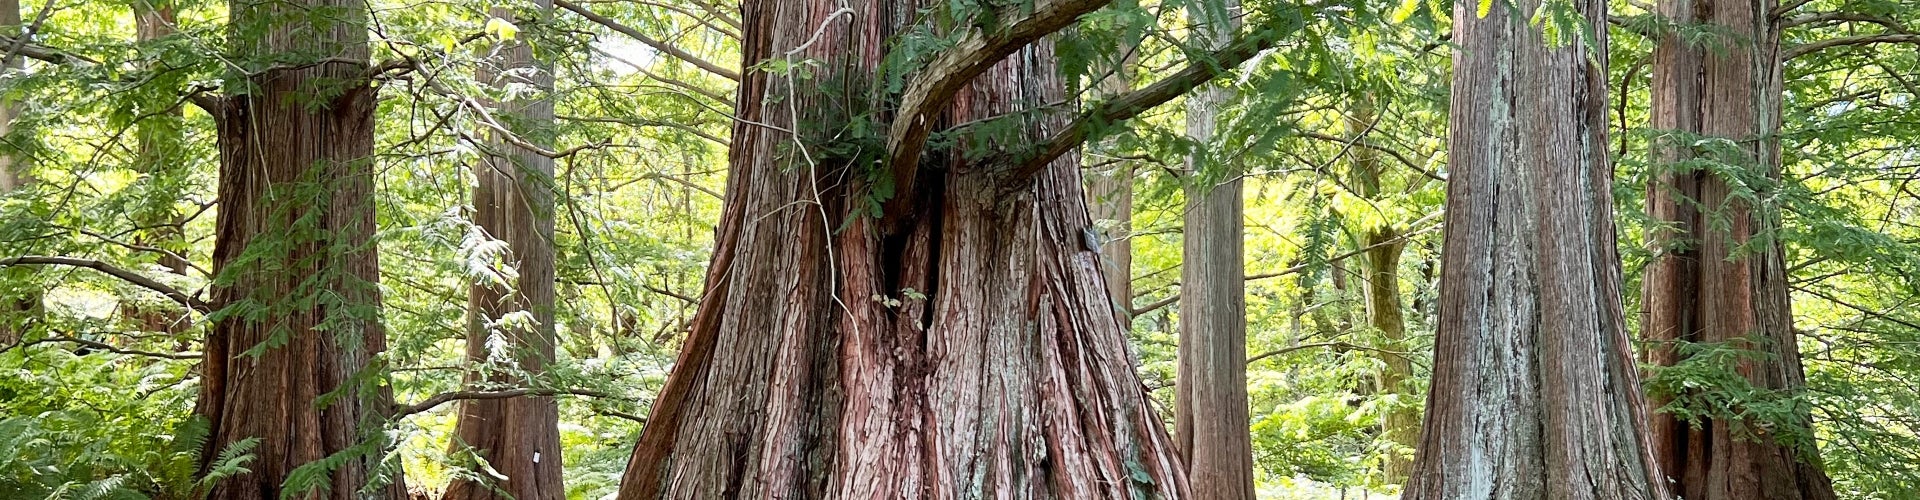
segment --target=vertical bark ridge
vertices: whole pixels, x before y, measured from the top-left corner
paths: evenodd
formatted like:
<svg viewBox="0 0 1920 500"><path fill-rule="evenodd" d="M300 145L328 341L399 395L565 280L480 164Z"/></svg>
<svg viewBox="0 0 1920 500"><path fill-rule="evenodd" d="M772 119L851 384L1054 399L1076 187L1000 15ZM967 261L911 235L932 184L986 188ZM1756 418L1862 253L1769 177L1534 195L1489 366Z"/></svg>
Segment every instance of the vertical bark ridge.
<svg viewBox="0 0 1920 500"><path fill-rule="evenodd" d="M1748 250L1754 236L1769 237L1780 224L1778 213L1735 192L1729 178L1680 163L1695 160L1726 163L1762 190L1757 197L1766 200L1765 183L1780 181L1781 169L1778 138L1782 92L1779 27L1771 12L1778 2L1767 0L1662 0L1659 13L1683 24L1715 26L1728 33L1706 46L1685 41L1677 33L1664 36L1655 49L1652 127L1680 135L1655 145L1654 157L1661 170L1648 188L1648 215L1666 226L1648 230L1647 241L1656 256L1645 279L1645 338L1658 346L1650 353L1652 363L1668 367L1683 361L1677 342L1726 343L1728 347L1760 351L1760 356L1742 358L1734 368L1758 389L1797 390L1805 385L1785 274L1784 254L1777 239ZM1836 498L1829 479L1821 468L1811 442L1785 443L1747 423L1710 419L1696 424L1663 414L1652 421L1656 455L1685 498L1713 500L1745 499L1786 500ZM1726 140L1731 147L1705 149L1688 146L1698 136ZM1810 431L1811 416L1802 409L1795 418Z"/></svg>
<svg viewBox="0 0 1920 500"><path fill-rule="evenodd" d="M1599 38L1591 44L1576 39L1552 49L1522 14L1535 11L1537 0L1495 3L1487 17L1477 16L1470 2L1455 5L1457 42L1449 148L1451 163L1434 376L1421 443L1405 496L1410 499L1524 499L1663 500L1669 497L1647 447L1644 408L1620 309L1620 277L1611 217L1611 176L1605 152L1605 3L1595 0L1572 3Z"/></svg>
<svg viewBox="0 0 1920 500"><path fill-rule="evenodd" d="M1081 248L1081 233L1089 224L1075 156L1063 157L1030 186L1005 186L1002 165L976 162L945 151L930 151L915 186L901 227L880 228L867 211L883 165L874 166L829 153L834 139L870 106L871 79L889 37L903 28L918 4L880 1L800 2L766 0L745 3L747 68L768 59L810 60L814 70L804 77L757 68L743 77L727 195L708 287L693 329L624 476L620 498L1127 498L1136 495L1182 498L1186 489L1129 361L1124 338L1093 253ZM1060 100L1063 92L1046 42L1020 50L967 86L940 119L948 124L1001 115ZM1016 118L1037 132L1057 130L1065 120L1049 116Z"/></svg>
<svg viewBox="0 0 1920 500"><path fill-rule="evenodd" d="M209 492L212 499L278 498L295 468L332 457L338 461L303 498L400 498L405 490L396 471L367 491L385 444L379 432L391 402L377 358L386 344L378 313L379 295L371 162L375 92L366 82L369 56L362 4L337 0L310 0L294 5L239 2L230 6L235 59L258 67L244 92L224 99L216 116L221 161L218 217L216 222L214 303L223 304L206 343L201 397L195 412L209 419L212 431L202 461L209 461L235 443L257 438L247 472L218 481ZM262 54L298 56L325 54L334 59L298 68L269 68ZM329 23L302 22L302 12L328 12Z"/></svg>
<svg viewBox="0 0 1920 500"><path fill-rule="evenodd" d="M507 262L518 274L512 285L484 282L470 286L467 349L468 361L477 365L493 359L512 359L529 377L515 377L510 374L468 372L466 385L522 386L541 383L536 379L554 359L557 339L555 322L554 159L496 138L487 145L491 151L475 170L474 221L490 237L508 243ZM470 452L507 479L496 481L455 479L444 497L450 500L509 498L520 500L560 499L565 497L557 401L548 396L525 396L516 398L462 401L456 424L453 452ZM550 93L553 87L552 71L534 57L531 45L523 41L509 41L496 48L496 56L482 62L479 78L500 87L514 81ZM526 124L522 137L536 144L546 143L555 109L549 96L543 95L494 105L508 124ZM512 21L516 14L510 9L494 6L489 15ZM533 324L500 322L515 314L526 314ZM551 0L534 0L532 8L550 12ZM508 352L492 352L496 344Z"/></svg>

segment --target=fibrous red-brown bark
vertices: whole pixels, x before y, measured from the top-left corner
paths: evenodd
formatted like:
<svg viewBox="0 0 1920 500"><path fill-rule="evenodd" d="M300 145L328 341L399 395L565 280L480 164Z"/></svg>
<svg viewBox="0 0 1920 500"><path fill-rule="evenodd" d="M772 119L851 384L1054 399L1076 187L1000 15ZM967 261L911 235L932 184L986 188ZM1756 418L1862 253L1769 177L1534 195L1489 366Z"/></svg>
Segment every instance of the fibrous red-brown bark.
<svg viewBox="0 0 1920 500"><path fill-rule="evenodd" d="M1656 146L1655 154L1662 170L1648 187L1647 214L1658 223L1648 234L1648 245L1656 252L1645 277L1645 338L1654 343L1651 362L1668 367L1682 361L1676 342L1720 343L1765 354L1740 358L1735 369L1757 388L1792 391L1805 387L1798 342L1794 332L1784 258L1778 240L1753 246L1752 239L1778 228L1778 214L1735 193L1734 184L1760 186L1780 180L1779 128L1782 91L1778 20L1772 15L1776 0L1662 0L1660 13L1682 24L1702 24L1720 29L1717 43L1689 42L1676 33L1665 36L1655 49L1652 112L1654 129L1675 134ZM1669 415L1656 415L1652 423L1654 449L1663 469L1677 484L1677 493L1688 499L1822 500L1835 498L1830 481L1819 464L1806 433L1798 443L1783 442L1761 426L1711 419L1691 423ZM1726 164L1746 181L1679 163L1695 159ZM1696 149L1690 145L1704 139L1726 140L1720 147ZM1804 409L1796 416L1803 431L1812 421Z"/></svg>
<svg viewBox="0 0 1920 500"><path fill-rule="evenodd" d="M624 478L619 498L1185 498L1186 486L1168 440L1131 366L1123 332L1087 241L1090 222L1081 190L1077 154L1061 158L1035 178L1008 182L1008 166L936 150L925 154L911 191L896 193L902 212L882 214L899 225L887 228L869 210L885 201L871 195L895 168L865 144L834 143L871 105L872 76L888 43L921 6L901 1L749 0L744 6L746 63L731 154L730 179L705 296L673 373L655 404ZM993 66L959 91L937 119L944 124L1005 115L1033 136L1043 136L1066 123L1056 114L1019 112L1060 100L1064 91L1044 39ZM809 60L807 74L769 69Z"/></svg>
<svg viewBox="0 0 1920 500"><path fill-rule="evenodd" d="M1251 437L1245 367L1246 353L1246 326L1243 249L1243 195L1240 174L1225 158L1205 153L1221 149L1202 146L1189 158L1187 198L1184 220L1175 423L1177 440L1196 499L1254 499ZM1208 84L1189 97L1187 103L1187 135L1199 144L1210 146L1222 143L1216 135L1218 114L1232 96L1231 89ZM1191 41L1212 51L1226 46L1237 25L1238 1L1229 0L1217 10L1197 4L1188 9L1196 24Z"/></svg>
<svg viewBox="0 0 1920 500"><path fill-rule="evenodd" d="M529 377L540 375L555 356L556 331L554 310L555 286L553 159L502 140L489 143L490 152L475 170L474 221L489 237L506 242L508 250L502 259L518 276L510 284L488 279L470 286L467 347L468 361L477 367L490 359L509 360ZM449 500L488 499L545 500L566 498L563 482L557 403L550 396L522 396L513 398L462 400L455 428L454 453L467 453L485 462L491 471L478 470L453 482L444 497ZM511 82L550 91L553 76L535 60L531 46L524 41L509 41L498 48L479 76L501 87ZM554 109L545 95L528 100L508 102L496 107L501 122L537 128L552 125ZM496 368L487 375L469 371L467 385L487 384L480 390L530 385L528 378ZM514 19L510 9L495 7L492 16ZM529 130L528 139L538 141L545 130ZM551 10L545 0L534 0L534 7ZM496 473L506 479L493 480Z"/></svg>
<svg viewBox="0 0 1920 500"><path fill-rule="evenodd" d="M1495 1L1488 16L1476 16L1474 2L1457 2L1454 13L1456 51L1451 101L1450 171L1434 371L1420 447L1404 497L1412 500L1515 499L1667 500L1664 481L1647 448L1646 413L1622 315L1621 274L1612 215L1610 166L1606 152L1606 7L1601 0L1577 0L1566 6L1585 18L1598 40L1574 40L1551 49L1528 17L1540 4L1537 0Z"/></svg>
<svg viewBox="0 0 1920 500"><path fill-rule="evenodd" d="M294 498L399 498L403 490L396 469L377 481L373 476L384 447L381 424L391 403L374 364L386 341L378 316L378 265L372 237L375 228L371 163L375 93L367 81L368 51L364 4L342 0L308 0L270 3L237 1L229 5L235 58L256 69L215 108L221 164L214 264L219 277L212 294L223 307L206 342L198 414L208 419L212 430L202 461L209 463L238 442L256 438L245 472L214 483L209 499L280 498L292 470L331 457L340 463L327 469L316 489L294 491ZM305 66L260 61L265 53L325 59Z"/></svg>

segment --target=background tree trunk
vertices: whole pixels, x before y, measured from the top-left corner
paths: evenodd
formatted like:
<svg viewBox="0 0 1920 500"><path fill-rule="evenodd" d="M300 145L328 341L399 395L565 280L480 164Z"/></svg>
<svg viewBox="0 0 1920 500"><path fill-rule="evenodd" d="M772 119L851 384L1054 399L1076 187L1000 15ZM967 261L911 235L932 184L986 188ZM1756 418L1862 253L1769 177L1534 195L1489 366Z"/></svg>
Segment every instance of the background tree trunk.
<svg viewBox="0 0 1920 500"><path fill-rule="evenodd" d="M1010 180L1007 165L972 161L945 150L928 151L912 191L876 197L891 166L857 143L833 142L876 104L867 100L888 39L923 5L904 1L748 0L743 9L746 76L740 88L727 194L704 298L669 382L659 395L623 480L620 498L1185 498L1187 489L1175 455L1129 359L1126 339L1087 239L1091 229L1076 153L1060 156L1034 178ZM1059 113L1024 113L1064 98L1050 43L1042 38L978 76L959 93L939 121L954 123L1006 115L1025 137L1041 137L1066 125ZM870 210L884 203L898 208L882 215L900 226L888 228ZM808 72L779 70L806 59Z"/></svg>
<svg viewBox="0 0 1920 500"><path fill-rule="evenodd" d="M1398 272L1402 254L1406 246L1401 230L1390 219L1376 227L1367 229L1361 242L1366 280L1364 296L1369 326L1378 332L1379 338L1374 347L1381 351L1369 353L1378 357L1384 366L1378 375L1378 393L1412 397L1407 382L1414 379L1411 361L1399 352L1407 352L1404 311ZM1382 183L1385 172L1379 153L1367 148L1349 150L1355 171L1354 185L1360 196L1368 200L1383 201ZM1416 410L1400 403L1389 408L1382 422L1382 435L1389 442L1409 450L1417 445L1420 415ZM1351 112L1348 127L1351 141L1365 141L1365 131L1375 128L1376 112L1370 98L1361 97ZM1386 456L1381 468L1387 483L1400 484L1405 482L1412 466L1411 457L1394 450Z"/></svg>
<svg viewBox="0 0 1920 500"><path fill-rule="evenodd" d="M190 266L182 257L188 253L175 204L186 197L185 184L176 179L184 175L178 161L184 140L182 113L177 109L141 113L145 117L135 128L137 148L134 170L142 175L141 181L145 186L143 198L129 216L136 228L145 228L135 233L134 244L171 252L157 256L157 263L176 274L185 275ZM179 333L191 326L186 311L172 304L160 305L123 301L122 314L141 331ZM133 1L138 41L145 43L163 39L175 33L174 5L163 0Z"/></svg>
<svg viewBox="0 0 1920 500"><path fill-rule="evenodd" d="M1088 177L1088 199L1092 219L1097 222L1110 219L1114 224L1104 233L1107 237L1100 250L1102 273L1117 309L1122 312L1124 322L1131 315L1133 290L1131 281L1132 247L1131 239L1135 161L1121 159L1112 138L1103 141L1093 148L1097 153L1105 153L1090 160L1094 167ZM1101 79L1095 89L1102 98L1119 95L1130 90L1131 84L1127 67L1132 58L1118 62L1109 75Z"/></svg>
<svg viewBox="0 0 1920 500"><path fill-rule="evenodd" d="M478 179L473 195L476 222L490 237L507 242L509 251L503 260L518 273L513 284L480 282L470 288L467 349L469 361L477 369L490 359L513 359L525 374L468 371L468 385L485 384L491 389L541 384L536 378L555 357L554 159L533 151L496 140L488 146L498 154L486 156L475 173ZM508 479L498 482L454 481L445 496L448 500L506 498L521 500L564 499L557 403L549 396L528 396L516 398L462 401L456 425L454 451L468 450ZM554 118L550 70L536 61L530 45L522 41L507 41L488 62L499 66L481 70L480 79L502 87L512 80L540 90L541 96L496 107L504 123L526 125L524 136L536 144L544 144ZM512 10L495 6L491 15L513 21ZM507 352L490 352L491 339L498 335ZM528 314L532 323L501 320L518 314ZM551 11L551 0L534 0L535 8Z"/></svg>
<svg viewBox="0 0 1920 500"><path fill-rule="evenodd" d="M210 420L212 432L204 462L244 440L257 439L246 472L217 482L210 493L213 499L280 498L284 487L298 498L399 498L403 491L398 470L380 470L377 461L385 445L381 425L391 403L377 357L386 343L378 314L379 299L371 159L375 92L368 82L368 51L364 4L345 0L310 0L270 3L237 0L229 5L234 58L247 70L246 87L233 89L216 112L221 164L214 264L221 281L213 289L214 303L224 306L205 345L202 394L196 411ZM294 469L317 466L318 484L285 484ZM289 67L282 58L313 58L318 62ZM361 492L379 474L385 487Z"/></svg>
<svg viewBox="0 0 1920 500"><path fill-rule="evenodd" d="M1421 443L1405 496L1408 500L1485 499L1665 500L1670 497L1647 445L1646 411L1622 316L1621 275L1612 215L1611 172L1606 151L1606 9L1603 0L1578 0L1569 5L1590 25L1564 29L1573 38L1552 49L1528 19L1540 4L1537 0L1495 1L1487 16L1477 16L1472 1L1455 4L1455 54L1451 104L1450 171L1434 373ZM1578 39L1580 28L1597 34L1591 43Z"/></svg>
<svg viewBox="0 0 1920 500"><path fill-rule="evenodd" d="M1226 151L1234 148L1217 148L1216 123L1220 108L1232 98L1232 90L1209 84L1187 98L1187 135L1200 145L1189 159L1184 219L1176 409L1176 434L1196 499L1254 499L1250 422L1245 367L1247 357L1243 246L1243 205L1240 169L1224 158L1209 158L1208 151ZM1237 27L1238 0L1226 0L1217 10L1200 1L1187 10L1196 27L1190 40L1207 51L1226 46Z"/></svg>
<svg viewBox="0 0 1920 500"><path fill-rule="evenodd" d="M30 283L33 269L23 266L0 268L0 346L8 346L19 342L40 313L42 292L37 284ZM0 195L5 195L25 186L29 179L27 159L0 151ZM0 32L12 37L19 37L22 27L19 0L0 0ZM14 120L19 111L18 104L0 96L0 139L11 133ZM0 65L0 72L19 71L24 70L25 57L17 55Z"/></svg>
<svg viewBox="0 0 1920 500"><path fill-rule="evenodd" d="M1748 177L1737 182L1760 186L1779 182L1782 169L1778 141L1782 96L1779 26L1772 13L1776 0L1661 0L1660 13L1683 25L1703 24L1725 30L1716 43L1687 42L1677 34L1666 35L1655 48L1652 113L1654 129L1675 134L1656 146L1659 173L1648 187L1647 211L1656 224L1648 233L1647 242L1656 255L1645 276L1645 337L1656 344L1650 354L1654 364L1669 367L1683 360L1675 342L1714 343L1762 352L1762 356L1742 357L1735 369L1758 389L1799 390L1805 386L1798 341L1794 332L1783 252L1777 239L1754 251L1745 249L1756 235L1772 235L1780 223L1777 211L1735 195L1727 175ZM1678 493L1688 499L1826 500L1836 497L1815 453L1809 411L1800 407L1796 416L1803 434L1778 436L1742 423L1711 419L1691 423L1666 414L1656 415L1652 423L1654 449L1662 468L1679 484ZM1679 164L1694 159L1728 164L1731 174L1720 174ZM1735 146L1706 149L1691 147L1701 137L1725 139Z"/></svg>

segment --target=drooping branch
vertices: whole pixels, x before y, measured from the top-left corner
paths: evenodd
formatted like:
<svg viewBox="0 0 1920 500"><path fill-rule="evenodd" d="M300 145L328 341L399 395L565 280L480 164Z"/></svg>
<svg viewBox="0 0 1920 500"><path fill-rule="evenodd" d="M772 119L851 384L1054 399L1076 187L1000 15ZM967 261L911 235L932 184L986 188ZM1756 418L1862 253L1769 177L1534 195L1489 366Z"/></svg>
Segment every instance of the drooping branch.
<svg viewBox="0 0 1920 500"><path fill-rule="evenodd" d="M581 6L565 0L555 0L554 5L575 13L595 23L628 36L643 44L714 74L736 82L741 78L739 72L725 68L665 42L648 36L636 29L609 18L593 12Z"/></svg>
<svg viewBox="0 0 1920 500"><path fill-rule="evenodd" d="M1832 38L1804 44L1793 47L1784 51L1781 56L1781 61L1787 61L1822 50L1835 47L1890 43L1905 43L1920 44L1920 34L1879 34L1875 35L1852 36Z"/></svg>
<svg viewBox="0 0 1920 500"><path fill-rule="evenodd" d="M1207 83L1217 76L1251 59L1256 55L1274 45L1279 38L1274 30L1264 30L1243 35L1224 48L1208 55L1206 60L1191 61L1180 71L1144 88L1119 95L1082 114L1061 131L1046 141L1035 156L1026 159L1012 170L1009 185L1022 185L1056 159L1084 143L1100 127L1132 118Z"/></svg>
<svg viewBox="0 0 1920 500"><path fill-rule="evenodd" d="M969 30L955 45L944 50L916 74L906 87L891 126L887 143L891 177L900 193L911 193L921 155L932 130L934 119L958 93L980 75L1015 51L1045 36L1067 28L1083 16L1109 4L1112 0L1053 0L1033 7L1032 13L990 33ZM888 216L900 213L896 208L911 196L900 195L889 202Z"/></svg>
<svg viewBox="0 0 1920 500"><path fill-rule="evenodd" d="M0 267L6 267L22 265L59 265L92 269L125 281L131 284L157 292L176 302L193 310L203 313L210 313L213 308L208 304L178 289L131 271L96 260L62 257L40 256L27 256L5 259L0 259Z"/></svg>

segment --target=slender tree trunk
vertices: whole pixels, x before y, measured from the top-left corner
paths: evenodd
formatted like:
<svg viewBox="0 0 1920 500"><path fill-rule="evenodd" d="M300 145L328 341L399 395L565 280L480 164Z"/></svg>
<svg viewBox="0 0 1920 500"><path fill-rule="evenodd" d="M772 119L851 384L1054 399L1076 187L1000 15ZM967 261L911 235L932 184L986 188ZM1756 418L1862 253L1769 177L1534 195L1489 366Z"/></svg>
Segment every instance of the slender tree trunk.
<svg viewBox="0 0 1920 500"><path fill-rule="evenodd" d="M1095 151L1109 154L1091 160L1096 166L1088 176L1088 194L1091 216L1096 223L1105 220L1114 221L1106 232L1107 238L1100 250L1102 273L1116 308L1125 316L1131 314L1132 303L1131 250L1134 162L1118 158L1115 145L1110 138L1095 147ZM1125 61L1117 63L1111 74L1100 81L1095 89L1103 96L1115 96L1128 91L1131 87Z"/></svg>
<svg viewBox="0 0 1920 500"><path fill-rule="evenodd" d="M203 460L210 461L239 442L255 440L246 472L216 482L210 492L213 499L310 498L399 498L403 491L396 469L381 470L384 417L391 405L378 355L386 342L379 318L378 265L375 245L372 165L374 90L368 82L368 51L364 4L345 0L309 0L269 3L237 0L229 5L234 56L250 74L216 109L221 166L214 264L220 278L213 290L214 302L224 306L206 343L199 414L210 420L212 432ZM314 484L285 484L300 467L319 473ZM321 59L308 65L285 65L283 57Z"/></svg>
<svg viewBox="0 0 1920 500"><path fill-rule="evenodd" d="M1176 408L1176 434L1196 499L1254 499L1250 424L1245 369L1246 351L1242 184L1238 170L1204 153L1217 148L1202 146L1189 158L1187 200L1184 222ZM1197 144L1219 144L1216 122L1220 108L1232 97L1232 90L1209 84L1187 98L1187 133ZM1197 3L1188 10L1196 26L1192 39L1209 51L1226 45L1237 26L1238 1L1229 0L1217 11Z"/></svg>
<svg viewBox="0 0 1920 500"><path fill-rule="evenodd" d="M1413 379L1412 362L1399 352L1407 351L1403 304L1399 286L1399 264L1406 244L1393 221L1386 221L1379 226L1367 229L1362 242L1366 286L1364 295L1369 326L1381 336L1374 347L1386 352L1375 352L1384 366L1378 375L1378 393L1411 397L1407 382ZM1382 187L1385 168L1377 152L1361 148L1349 151L1354 167L1354 185L1362 197L1377 202L1385 202ZM1417 445L1420 415L1414 408L1396 404L1388 410L1382 422L1382 437L1393 444L1410 450ZM1363 97L1351 111L1348 126L1352 141L1364 140L1365 132L1375 126L1376 115L1372 101ZM1392 449L1383 462L1383 473L1388 483L1404 483L1411 469L1411 456Z"/></svg>
<svg viewBox="0 0 1920 500"><path fill-rule="evenodd" d="M622 483L620 498L1170 498L1186 498L1184 475L1129 359L1124 332L1088 241L1091 230L1076 154L1062 155L1032 179L1010 178L1008 166L959 157L966 145L928 152L913 189L884 200L873 195L887 169L854 144L833 142L876 106L867 99L889 38L924 6L908 1L748 0L743 9L746 74L740 89L727 193L706 292L676 366L653 408ZM951 124L1004 115L1028 137L1043 137L1067 123L1059 113L1026 113L1064 97L1050 42L1041 38L966 84L940 120ZM883 219L865 215L882 202L894 207ZM804 59L810 71L780 71Z"/></svg>
<svg viewBox="0 0 1920 500"><path fill-rule="evenodd" d="M535 378L554 360L556 339L554 307L555 287L553 159L500 140L489 146L500 154L487 156L476 170L478 181L473 193L476 223L491 237L507 242L509 250L503 261L518 274L513 283L483 281L470 287L467 349L469 362L479 368L493 359L510 360L526 373L469 372L467 384L500 387L537 385ZM468 450L507 479L496 482L454 481L445 497L450 500L509 498L520 500L564 499L557 403L550 397L528 397L463 401L456 425L455 452ZM535 60L530 44L520 41L507 41L487 63L499 66L481 70L481 79L503 87L511 80L547 92L552 89L552 73ZM523 124L530 128L523 136L541 145L553 120L553 102L545 95L496 107L504 123ZM496 7L491 15L512 20L512 10ZM551 0L534 0L537 8L551 11ZM496 339L505 352L491 351ZM491 477L481 472L473 477Z"/></svg>
<svg viewBox="0 0 1920 500"><path fill-rule="evenodd" d="M31 283L33 270L26 266L0 268L0 346L8 346L19 342L41 312L41 291L36 284ZM24 158L0 151L0 197L23 187L30 179L27 173L28 165ZM0 0L0 32L17 38L22 27L19 0ZM18 113L18 104L0 97L0 139L11 133L13 121ZM23 71L25 58L17 55L0 66L0 72Z"/></svg>
<svg viewBox="0 0 1920 500"><path fill-rule="evenodd" d="M136 126L137 154L134 169L143 176L141 182L146 185L143 198L129 216L136 228L143 228L135 233L134 243L171 252L173 255L159 255L157 263L177 274L186 274L190 264L177 256L185 256L187 249L179 223L180 215L174 205L186 195L176 178L182 175L175 161L184 142L182 113L175 109L150 114ZM120 310L141 331L176 333L184 331L190 325L185 311L171 304L161 305L125 302ZM138 41L146 43L174 35L174 9L171 3L155 0L133 2Z"/></svg>
<svg viewBox="0 0 1920 500"><path fill-rule="evenodd" d="M1771 234L1781 223L1777 211L1734 194L1728 176L1747 176L1738 183L1761 186L1779 182L1781 174L1778 134L1782 99L1779 27L1771 12L1776 0L1662 0L1660 13L1682 24L1703 24L1724 30L1726 39L1712 47L1686 42L1676 33L1661 40L1655 51L1652 116L1654 128L1675 133L1675 138L1657 145L1658 160L1667 165L1648 187L1648 215L1661 223L1648 232L1648 244L1657 254L1645 277L1645 339L1657 343L1650 355L1655 365L1670 366L1682 361L1675 342L1727 343L1729 347L1759 351L1763 355L1740 358L1735 369L1757 388L1794 391L1805 387L1798 341L1793 329L1783 252L1777 239L1755 251L1745 250L1756 235ZM1794 413L1800 433L1780 435L1739 430L1757 427L1714 419L1691 423L1662 413L1653 420L1654 450L1663 469L1678 483L1678 493L1687 499L1828 500L1836 496L1815 452L1809 411L1802 407ZM1735 175L1683 167L1681 162L1695 159L1729 164ZM1707 150L1690 147L1700 136L1725 139L1737 146Z"/></svg>
<svg viewBox="0 0 1920 500"><path fill-rule="evenodd" d="M1539 0L1495 1L1487 16L1477 16L1472 1L1455 4L1455 54L1451 104L1450 171L1434 373L1419 451L1405 495L1409 500L1518 499L1666 500L1670 497L1647 444L1646 413L1622 315L1621 272L1614 229L1606 135L1606 6L1601 0L1578 0L1567 6L1590 24L1563 30L1576 36L1552 49L1529 19ZM1596 34L1591 42L1578 39L1582 29Z"/></svg>

